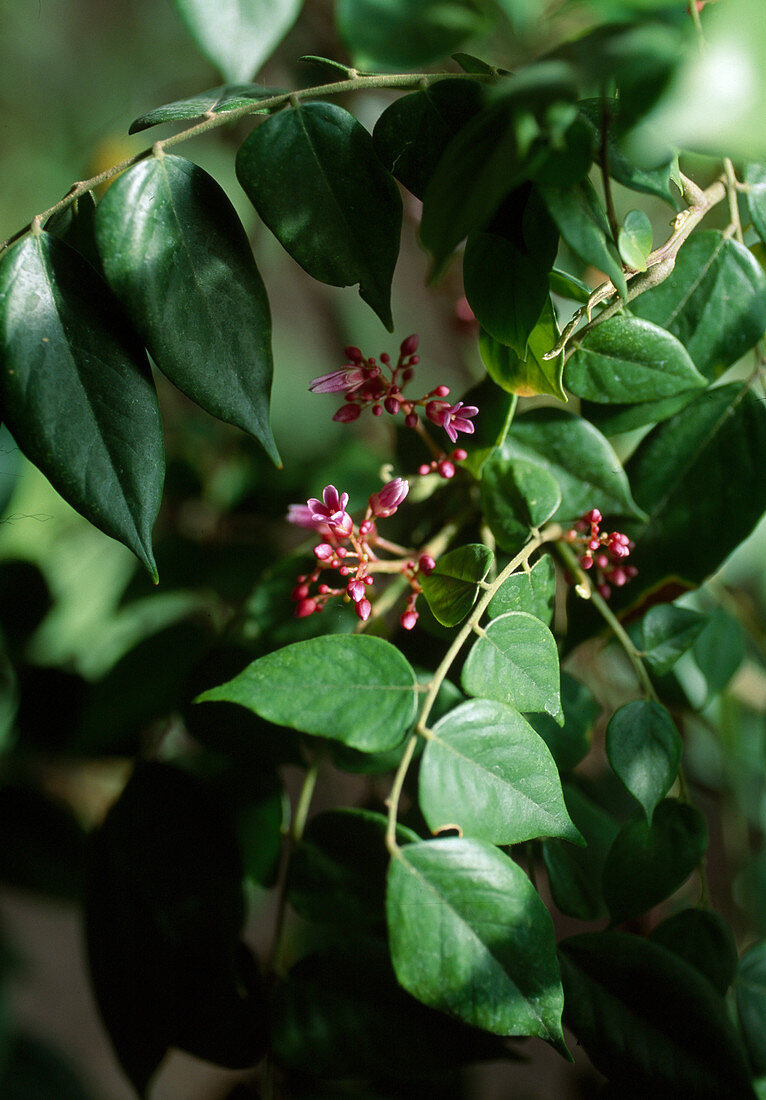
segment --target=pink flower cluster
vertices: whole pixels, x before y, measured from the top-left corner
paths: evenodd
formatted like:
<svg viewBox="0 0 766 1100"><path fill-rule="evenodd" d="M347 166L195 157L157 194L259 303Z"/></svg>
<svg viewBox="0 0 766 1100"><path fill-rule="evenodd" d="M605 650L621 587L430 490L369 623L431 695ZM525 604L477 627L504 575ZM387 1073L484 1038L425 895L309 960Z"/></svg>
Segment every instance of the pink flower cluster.
<svg viewBox="0 0 766 1100"><path fill-rule="evenodd" d="M410 487L406 480L395 478L370 496L364 518L357 526L346 510L349 499L347 492L341 493L332 485L325 486L321 500L312 497L305 505L294 504L289 507L287 519L294 524L315 530L323 539L314 548L316 563L312 573L300 575L292 593L296 617L305 617L322 610L330 599L340 597L352 601L357 615L364 623L369 617L373 608L368 596L374 582L373 573L382 571L391 572L391 566L408 580L411 590L399 622L406 629L413 629L419 617L414 605L421 590L417 572L429 573L436 564L428 555L422 555L417 563L405 549L379 537L376 521L392 516L407 496ZM336 571L343 584L334 587L319 580L322 573L330 570ZM387 559L383 564L376 551L382 549L403 555L398 563Z"/></svg>
<svg viewBox="0 0 766 1100"><path fill-rule="evenodd" d="M345 352L349 362L341 368L314 379L308 388L314 393L344 393L345 402L335 413L333 419L340 422L355 421L365 409L370 408L374 416L381 416L384 411L393 416L402 414L405 425L423 434L424 430L416 409L423 408L427 419L444 430L452 443L456 443L458 433L473 434L475 429L472 420L479 411L477 407L458 402L453 404L444 399L451 393L448 386L440 385L418 399L406 397L403 391L413 376L420 357L416 354L419 337L413 333L402 342L397 362L393 366L388 353L381 353L379 362L374 358L366 358L357 346L346 347ZM454 476L454 462L463 460L467 453L460 448L450 458L434 447L437 456L426 471L435 470L446 478Z"/></svg>
<svg viewBox="0 0 766 1100"><path fill-rule="evenodd" d="M634 543L625 534L615 531L608 533L601 532L600 527L603 518L600 511L595 508L584 514L564 536L565 540L578 548L580 566L585 570L596 569L596 587L603 598L608 600L613 587L622 587L638 574L635 566L623 564L634 547Z"/></svg>

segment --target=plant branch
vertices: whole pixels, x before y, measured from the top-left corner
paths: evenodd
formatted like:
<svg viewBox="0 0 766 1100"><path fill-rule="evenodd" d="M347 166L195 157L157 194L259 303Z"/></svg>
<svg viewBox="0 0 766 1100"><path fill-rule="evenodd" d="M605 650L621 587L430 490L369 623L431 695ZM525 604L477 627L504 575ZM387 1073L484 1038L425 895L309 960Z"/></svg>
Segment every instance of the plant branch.
<svg viewBox="0 0 766 1100"><path fill-rule="evenodd" d="M275 112L288 105L299 106L301 101L342 95L346 93L372 88L411 91L421 90L444 79L467 79L490 83L502 78L495 74L441 73L381 74L363 75L356 73L345 79L294 91L289 91L253 101L229 111L221 112L207 112L203 119L182 131L157 142L115 165L86 180L75 182L63 198L35 217L25 226L0 244L0 253L32 229L35 222L40 225L54 214L68 207L84 194L93 190L151 155L161 155L163 151L188 140L251 115Z"/></svg>
<svg viewBox="0 0 766 1100"><path fill-rule="evenodd" d="M391 791L386 801L388 809L388 824L385 843L393 856L399 850L396 841L396 826L398 806L405 777L411 762L418 736L429 737L430 731L427 726L427 721L443 682L452 664L466 641L475 631L494 594L509 576L513 573L544 543L559 539L563 532L557 523L541 531L535 531L524 547L506 566L484 592L451 644L429 682L415 731L408 742L404 754L397 770Z"/></svg>

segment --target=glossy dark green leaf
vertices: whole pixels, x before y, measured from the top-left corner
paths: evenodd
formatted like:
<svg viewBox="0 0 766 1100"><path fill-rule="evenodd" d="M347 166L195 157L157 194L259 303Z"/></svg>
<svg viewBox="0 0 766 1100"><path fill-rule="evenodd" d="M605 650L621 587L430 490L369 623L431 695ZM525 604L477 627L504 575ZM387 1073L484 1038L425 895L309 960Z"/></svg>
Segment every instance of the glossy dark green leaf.
<svg viewBox="0 0 766 1100"><path fill-rule="evenodd" d="M469 235L463 258L463 276L466 296L476 318L484 330L500 343L509 347L520 357L525 357L528 341L549 298L548 271L534 255L527 255L511 242L492 232L477 232Z"/></svg>
<svg viewBox="0 0 766 1100"><path fill-rule="evenodd" d="M672 787L677 775L682 753L682 744L680 736L667 709L653 700L637 700L621 706L612 716L606 729L606 751L610 764L627 789L640 803L651 826L654 809Z"/></svg>
<svg viewBox="0 0 766 1100"><path fill-rule="evenodd" d="M749 189L745 194L746 206L754 227L762 241L766 240L766 165L751 162L744 167L743 178Z"/></svg>
<svg viewBox="0 0 766 1100"><path fill-rule="evenodd" d="M666 675L673 667L682 654L688 650L705 625L706 617L696 612L669 604L660 604L649 609L641 623L641 647L646 661L654 673L660 676Z"/></svg>
<svg viewBox="0 0 766 1100"><path fill-rule="evenodd" d="M599 403L635 403L674 396L680 392L706 387L706 379L698 372L683 345L667 331L651 323L625 313L609 319L591 331L567 362L564 377L566 387L580 397Z"/></svg>
<svg viewBox="0 0 766 1100"><path fill-rule="evenodd" d="M421 0L415 8L408 0L338 0L336 7L336 21L339 32L351 52L355 65L362 70L406 71L447 57L469 38L490 28L491 22L486 10L477 0Z"/></svg>
<svg viewBox="0 0 766 1100"><path fill-rule="evenodd" d="M567 272L553 268L549 273L549 285L552 292L558 296L584 304L588 301L592 292L591 288Z"/></svg>
<svg viewBox="0 0 766 1100"><path fill-rule="evenodd" d="M766 509L766 481L751 476L766 460L766 405L738 382L702 393L677 414L660 425L645 438L626 466L636 500L649 516L645 523L631 530L637 545L632 557L641 572L632 584L643 590L673 575L697 583L718 567L730 551L747 536Z"/></svg>
<svg viewBox="0 0 766 1100"><path fill-rule="evenodd" d="M477 406L482 411L476 422L476 432L471 436L470 447L467 459L463 461L462 466L478 479L486 460L504 440L514 417L518 398L501 390L488 375L468 391L464 398L464 403Z"/></svg>
<svg viewBox="0 0 766 1100"><path fill-rule="evenodd" d="M760 941L752 946L743 956L739 963L734 984L738 1016L753 1070L757 1075L766 1074L766 941Z"/></svg>
<svg viewBox="0 0 766 1100"><path fill-rule="evenodd" d="M578 417L555 408L539 408L515 420L502 447L502 454L509 458L519 458L538 463L554 477L562 492L562 504L553 518L562 521L574 519L595 506L606 515L636 516L641 514L632 497L626 474L609 443L594 426Z"/></svg>
<svg viewBox="0 0 766 1100"><path fill-rule="evenodd" d="M210 114L224 113L279 94L279 89L269 88L259 84L230 84L219 86L183 99L160 106L136 118L129 127L129 133L134 134L163 123L198 119Z"/></svg>
<svg viewBox="0 0 766 1100"><path fill-rule="evenodd" d="M529 337L526 359L520 356L511 348L500 343L483 330L479 335L479 348L482 360L488 373L495 383L508 392L526 397L547 393L565 402L566 395L562 387L563 356L559 355L554 359L546 359L544 355L555 346L559 335L552 306L549 300Z"/></svg>
<svg viewBox="0 0 766 1100"><path fill-rule="evenodd" d="M287 887L288 899L297 912L308 919L353 927L382 925L385 921L385 879L389 858L385 843L387 819L381 814L359 809L339 809L322 812L311 819L290 861ZM411 831L399 825L398 838L399 843L416 842L419 838Z"/></svg>
<svg viewBox="0 0 766 1100"><path fill-rule="evenodd" d="M561 492L554 476L539 465L524 459L508 458L497 452L488 459L483 468L481 481L482 507L485 518L499 546L511 554L516 554L527 542L533 529L541 527L557 510L561 503Z"/></svg>
<svg viewBox="0 0 766 1100"><path fill-rule="evenodd" d="M470 650L462 672L462 686L469 695L508 704L524 713L547 713L557 720L564 719L561 706L558 655L554 638L549 629L540 620L525 612L509 612L492 620Z"/></svg>
<svg viewBox="0 0 766 1100"><path fill-rule="evenodd" d="M655 808L651 826L642 811L637 811L621 829L609 852L603 869L602 890L614 924L640 915L670 896L685 882L703 858L707 847L707 828L703 815L691 805L667 798Z"/></svg>
<svg viewBox="0 0 766 1100"><path fill-rule="evenodd" d="M605 211L591 183L587 180L583 180L573 186L564 187L552 186L541 186L541 192L553 219L558 227L562 237L579 258L609 278L624 298L627 292L627 286L618 251L612 239Z"/></svg>
<svg viewBox="0 0 766 1100"><path fill-rule="evenodd" d="M487 62L473 55L462 52L452 53L452 58L466 73L475 74L489 75L500 72L507 74L505 70L499 70Z"/></svg>
<svg viewBox="0 0 766 1100"><path fill-rule="evenodd" d="M497 1035L538 1035L565 1053L560 1021L563 1001L555 953L554 931L550 916L522 869L492 845L463 838L445 838L402 847L390 863L387 890L387 912L390 950L396 976L405 989L424 1003Z"/></svg>
<svg viewBox="0 0 766 1100"><path fill-rule="evenodd" d="M723 996L733 980L737 966L737 949L732 930L723 918L713 910L687 908L672 915L651 931L650 940L671 951L708 978L714 988Z"/></svg>
<svg viewBox="0 0 766 1100"><path fill-rule="evenodd" d="M443 625L449 627L458 625L469 613L476 599L479 584L486 576L493 558L492 551L482 544L470 544L451 550L440 557L432 573L422 576L420 580L425 598L435 618Z"/></svg>
<svg viewBox="0 0 766 1100"><path fill-rule="evenodd" d="M469 233L486 228L506 196L528 178L535 167L542 164L549 155L547 112L553 103L564 101L574 95L568 66L553 62L542 62L528 68L498 89L487 92L487 105L459 131L446 148L424 194L421 239L434 258L434 276L438 276L455 248Z"/></svg>
<svg viewBox="0 0 766 1100"><path fill-rule="evenodd" d="M654 401L644 401L633 404L604 405L583 400L581 404L581 415L590 421L604 434L611 437L647 425L654 425L673 416L691 402L699 390L691 389L675 396Z"/></svg>
<svg viewBox="0 0 766 1100"><path fill-rule="evenodd" d="M397 746L414 718L416 706L416 678L413 670L399 650L383 639L361 635L330 635L294 643L257 659L234 679L201 695L199 701L219 701L239 703L269 721L340 742L363 751L383 751Z"/></svg>
<svg viewBox="0 0 766 1100"><path fill-rule="evenodd" d="M45 223L43 228L73 248L94 267L101 274L101 264L95 241L95 223L96 203L92 192L86 192L73 203L50 217Z"/></svg>
<svg viewBox="0 0 766 1100"><path fill-rule="evenodd" d="M559 954L566 998L565 1019L597 1069L631 1096L692 1096L697 1100L718 1100L722 1096L745 1100L755 1100L741 1044L719 996L696 970L667 950L637 936L609 931L572 936L561 944Z"/></svg>
<svg viewBox="0 0 766 1100"><path fill-rule="evenodd" d="M619 827L616 820L575 786L564 784L563 791L568 813L586 842L586 847L578 847L558 839L544 840L542 846L542 853L554 902L562 914L582 920L598 920L608 915L601 891L601 878L604 862Z"/></svg>
<svg viewBox="0 0 766 1100"><path fill-rule="evenodd" d="M630 267L638 271L646 271L647 259L652 249L653 237L652 226L647 214L642 210L629 210L624 218L618 234L618 248L623 261Z"/></svg>
<svg viewBox="0 0 766 1100"><path fill-rule="evenodd" d="M35 232L7 250L0 262L0 402L5 420L21 450L46 476L61 495L97 527L127 545L156 577L150 534L160 503L164 470L162 427L148 361L108 291L86 260L50 234Z"/></svg>
<svg viewBox="0 0 766 1100"><path fill-rule="evenodd" d="M393 329L390 304L391 284L398 254L402 213L401 200L396 185L377 158L369 134L350 113L331 103L314 102L299 105L269 118L248 137L237 154L236 167L238 179L259 214L287 251L315 279L338 287L359 284L359 292L389 330Z"/></svg>
<svg viewBox="0 0 766 1100"><path fill-rule="evenodd" d="M746 641L744 629L738 620L723 608L716 608L712 613L694 641L692 651L694 658L705 679L709 696L717 694L725 688L745 658L746 652Z"/></svg>
<svg viewBox="0 0 766 1100"><path fill-rule="evenodd" d="M261 1056L265 1042L264 998L252 960L239 941L245 913L240 859L226 803L199 780L169 765L153 763L138 768L95 836L86 915L88 957L97 1002L120 1061L139 1092L143 1091L169 1045L178 1046L201 1058L234 1068L252 1065Z"/></svg>
<svg viewBox="0 0 766 1100"><path fill-rule="evenodd" d="M508 1057L507 1049L498 1038L461 1024L417 1002L397 984L385 943L370 940L356 941L347 934L340 945L322 948L303 957L276 987L271 1004L272 1018L270 1044L276 1063L307 1075L309 1080L373 1078L403 1082L440 1075L445 1069L472 1060ZM357 1080L352 1086L355 1096L372 1096Z"/></svg>
<svg viewBox="0 0 766 1100"><path fill-rule="evenodd" d="M427 185L442 154L453 137L481 108L484 98L484 86L474 81L443 79L420 91L403 96L396 100L382 113L373 130L373 142L376 153L386 168L417 197L422 199Z"/></svg>
<svg viewBox="0 0 766 1100"><path fill-rule="evenodd" d="M99 206L96 218L96 238L105 274L159 368L184 393L210 413L255 435L274 462L280 461L268 420L272 369L270 313L266 293L243 228L229 200L217 183L197 166L182 158L167 155L147 158L125 173L112 185Z"/></svg>
<svg viewBox="0 0 766 1100"><path fill-rule="evenodd" d="M639 296L630 305L633 313L666 329L681 341L699 371L709 379L714 379L746 353L766 332L766 276L757 261L747 248L716 230L702 230L693 234L680 249L673 272L663 283Z"/></svg>
<svg viewBox="0 0 766 1100"><path fill-rule="evenodd" d="M544 742L518 711L501 703L480 699L466 702L453 710L433 727L421 762L419 782L419 804L427 823L434 834L445 828L458 828L463 835L496 844L513 844L543 836L561 836L577 844L583 841L566 812L556 765Z"/></svg>
<svg viewBox="0 0 766 1100"><path fill-rule="evenodd" d="M529 571L523 569L507 578L494 595L487 609L488 617L493 618L510 611L523 611L534 615L550 627L553 616L555 592L555 568L551 554L543 554Z"/></svg>
<svg viewBox="0 0 766 1100"><path fill-rule="evenodd" d="M547 744L560 771L564 772L572 770L590 750L594 723L601 709L587 688L568 672L562 671L561 676L561 694L564 722L561 726L547 715L539 714L531 717L530 722Z"/></svg>
<svg viewBox="0 0 766 1100"><path fill-rule="evenodd" d="M190 36L202 53L223 75L226 80L233 83L250 80L292 26L302 6L302 0L171 0Z"/></svg>
<svg viewBox="0 0 766 1100"><path fill-rule="evenodd" d="M654 195L678 208L677 194L670 187L671 178L674 162L670 161L655 168L650 168L637 164L627 156L620 143L615 139L614 129L619 120L619 100L607 100L607 159L609 175L619 183L633 191ZM582 100L578 105L582 116L592 128L595 140L600 144L603 121L603 99Z"/></svg>

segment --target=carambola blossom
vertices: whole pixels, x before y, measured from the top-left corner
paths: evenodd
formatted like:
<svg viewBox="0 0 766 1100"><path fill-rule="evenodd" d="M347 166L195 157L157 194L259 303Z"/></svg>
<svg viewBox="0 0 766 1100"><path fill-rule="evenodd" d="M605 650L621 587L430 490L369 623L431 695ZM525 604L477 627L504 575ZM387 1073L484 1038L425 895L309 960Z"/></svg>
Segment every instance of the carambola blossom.
<svg viewBox="0 0 766 1100"><path fill-rule="evenodd" d="M372 494L369 498L369 506L373 516L384 518L393 515L406 497L409 490L409 482L400 478L396 478L384 485L382 489Z"/></svg>
<svg viewBox="0 0 766 1100"><path fill-rule="evenodd" d="M323 492L323 500L321 501L316 498L309 499L307 505L310 511L315 526L326 525L334 533L343 537L348 536L353 529L353 520L346 511L349 498L348 493L339 494L335 486L327 485Z"/></svg>

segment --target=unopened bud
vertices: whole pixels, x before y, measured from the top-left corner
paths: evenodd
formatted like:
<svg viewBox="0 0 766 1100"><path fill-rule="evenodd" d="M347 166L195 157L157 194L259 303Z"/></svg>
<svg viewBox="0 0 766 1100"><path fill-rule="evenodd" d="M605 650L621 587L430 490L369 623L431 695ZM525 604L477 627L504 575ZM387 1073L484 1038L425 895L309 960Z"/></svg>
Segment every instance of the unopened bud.
<svg viewBox="0 0 766 1100"><path fill-rule="evenodd" d="M439 474L445 479L450 479L454 477L455 473L455 469L454 464L450 461L445 459L438 462L437 467Z"/></svg>
<svg viewBox="0 0 766 1100"><path fill-rule="evenodd" d="M468 456L466 450L462 448L456 448L452 453L452 459L458 462L466 460Z"/></svg>
<svg viewBox="0 0 766 1100"><path fill-rule="evenodd" d="M370 615L372 608L369 600L363 598L355 603L355 611L357 615L362 621L366 621Z"/></svg>
<svg viewBox="0 0 766 1100"><path fill-rule="evenodd" d="M364 358L361 350L357 346L350 345L345 348L344 351L345 356L353 363L360 363Z"/></svg>
<svg viewBox="0 0 766 1100"><path fill-rule="evenodd" d="M419 616L417 612L413 610L406 610L400 617L400 624L404 630L412 630L416 625Z"/></svg>
<svg viewBox="0 0 766 1100"><path fill-rule="evenodd" d="M389 396L384 400L384 407L389 414L394 415L399 412L400 403L396 398Z"/></svg>
<svg viewBox="0 0 766 1100"><path fill-rule="evenodd" d="M314 554L317 559L321 561L328 561L334 556L335 550L330 544L325 543L321 543L314 548Z"/></svg>
<svg viewBox="0 0 766 1100"><path fill-rule="evenodd" d="M403 341L400 347L400 352L403 357L409 357L417 350L419 342L419 338L417 334L412 334Z"/></svg>
<svg viewBox="0 0 766 1100"><path fill-rule="evenodd" d="M296 602L303 600L309 595L309 586L305 584L298 584L293 590L291 596L292 600Z"/></svg>
<svg viewBox="0 0 766 1100"><path fill-rule="evenodd" d="M295 617L307 617L314 613L317 609L317 604L315 600L310 598L301 600L297 605L295 609Z"/></svg>
<svg viewBox="0 0 766 1100"><path fill-rule="evenodd" d="M366 589L363 581L359 579L354 579L348 583L346 590L348 594L354 602L357 602L364 597Z"/></svg>
<svg viewBox="0 0 766 1100"><path fill-rule="evenodd" d="M353 421L359 417L361 413L361 409L358 405L349 403L337 410L332 419L336 422L344 423Z"/></svg>
<svg viewBox="0 0 766 1100"><path fill-rule="evenodd" d="M378 417L382 415L383 409L380 404L375 404L372 408L372 414Z"/></svg>
<svg viewBox="0 0 766 1100"><path fill-rule="evenodd" d="M416 428L418 423L418 417L416 413L412 412L405 417L405 425L409 428Z"/></svg>
<svg viewBox="0 0 766 1100"><path fill-rule="evenodd" d="M429 555L425 554L420 557L418 564L418 567L421 572L427 575L433 571L436 565L435 559Z"/></svg>

